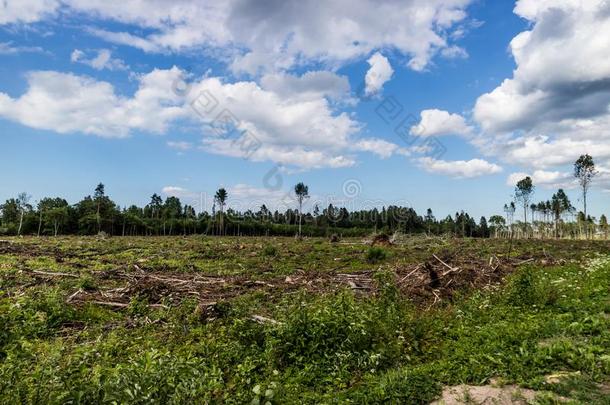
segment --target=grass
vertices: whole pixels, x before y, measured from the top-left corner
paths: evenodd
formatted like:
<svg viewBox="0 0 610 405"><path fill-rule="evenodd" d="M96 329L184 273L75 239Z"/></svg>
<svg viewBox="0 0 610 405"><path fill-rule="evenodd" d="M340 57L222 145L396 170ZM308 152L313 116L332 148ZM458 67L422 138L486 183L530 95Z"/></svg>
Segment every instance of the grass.
<svg viewBox="0 0 610 405"><path fill-rule="evenodd" d="M356 240L331 244L321 239L298 241L286 238L220 239L186 238L109 238L13 239L12 250L0 255L0 379L0 403L407 403L428 403L439 396L444 386L489 384L492 379L539 391L538 403L556 403L558 395L577 403L609 404L610 355L610 244L602 242L540 241L515 241L511 248L506 241L413 239L402 245L384 248L372 264L370 257L372 249ZM76 305L65 300L78 289L103 290L122 287L117 280L94 277L95 272L122 269L135 270L134 265L146 271L175 272L193 274L246 276L260 281L307 272L356 272L380 268L375 275L377 294L365 295L349 288L329 288L315 294L301 289L273 295L265 291L248 291L210 307L202 307L195 297L165 302L165 306L151 309L145 295L135 295L127 308L111 308L90 303ZM389 269L419 262L446 250L486 258L495 253L524 259L536 255L542 259L524 264L502 284L464 293L429 309L417 306L403 295ZM79 277L51 277L37 281L28 274L30 270L72 273ZM547 383L548 375L566 375L556 383ZM551 266L540 263L548 256L561 264ZM272 321L256 322L250 318L254 313Z"/></svg>

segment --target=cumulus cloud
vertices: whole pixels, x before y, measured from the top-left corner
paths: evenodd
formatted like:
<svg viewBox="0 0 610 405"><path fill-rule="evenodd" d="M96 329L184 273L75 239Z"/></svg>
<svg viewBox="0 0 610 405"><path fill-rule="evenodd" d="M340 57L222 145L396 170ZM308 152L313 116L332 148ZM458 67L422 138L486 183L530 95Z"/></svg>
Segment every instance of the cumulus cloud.
<svg viewBox="0 0 610 405"><path fill-rule="evenodd" d="M0 116L34 128L49 130L61 133L81 133L107 137L125 137L135 132L164 134L173 124L187 120L201 128L202 140L198 147L213 153L259 161L270 161L303 169L347 167L356 164L356 152L371 152L385 158L398 151L396 145L377 139L359 139L361 124L347 113L337 111L328 98L329 90L319 86L318 75L276 78L272 85L266 84L275 91L268 90L251 81L227 83L217 77L202 77L193 82L187 95L174 91L174 86L182 81L186 74L175 67L166 70L156 69L149 73L138 76L138 88L132 96L119 95L110 83L72 74L49 71L36 71L27 75L28 89L21 95L15 98L0 92ZM169 147L182 151L190 147L185 142L168 142ZM331 81L342 83L340 77L333 77ZM312 90L301 82L312 84ZM344 89L344 85L338 85L336 89Z"/></svg>
<svg viewBox="0 0 610 405"><path fill-rule="evenodd" d="M466 9L473 0L411 0L399 2L391 0L341 0L324 2L295 0L263 2L252 0L230 0L219 2L205 2L194 0L177 0L169 2L164 0L132 1L106 0L9 0L1 3L0 24L16 22L34 22L57 14L61 4L62 14L85 13L100 19L119 22L127 26L126 31L111 31L94 28L90 31L109 41L139 48L147 52L182 51L203 48L232 50L231 66L235 72L257 73L263 70L282 70L306 62L318 62L333 65L365 56L378 49L393 49L408 58L408 66L415 70L424 70L437 53L453 48L451 31L467 18Z"/></svg>
<svg viewBox="0 0 610 405"><path fill-rule="evenodd" d="M239 156L244 154L241 139L257 144L256 148L249 151L249 158L256 161L271 160L279 163L295 165L301 167L341 167L353 165L354 159L344 154L360 128L360 124L352 119L348 113L336 113L327 99L320 95L316 98L304 98L291 95L286 99L276 93L262 88L254 82L223 83L219 78L204 78L193 86L191 93L196 96L194 106L198 107L203 94L203 101L207 102L211 95L214 99L215 109L209 113L204 112L200 118L208 127L210 133L217 132L215 127L219 113L231 121L235 136L227 137L223 130L220 136L207 136L204 140L204 146L207 150L230 156Z"/></svg>
<svg viewBox="0 0 610 405"><path fill-rule="evenodd" d="M385 83L390 80L394 72L394 71L388 59L378 52L369 58L367 62L369 63L370 67L365 76L365 95L373 95L379 93L382 89Z"/></svg>
<svg viewBox="0 0 610 405"><path fill-rule="evenodd" d="M97 81L89 77L51 71L40 71L32 72L27 75L28 85L27 91L17 98L12 98L6 94L0 92L0 116L33 128L51 130L60 133L71 133L78 132L106 137L126 137L134 130L139 130L156 133L164 133L172 121L184 115L184 108L179 105L180 98L170 91L171 83L179 77L180 71L176 68L168 70L155 70L138 78L139 87L131 99L117 95L112 85L106 82Z"/></svg>
<svg viewBox="0 0 610 405"><path fill-rule="evenodd" d="M453 114L446 111L435 109L430 109L428 110L423 110L420 114L421 119L419 123L411 128L410 132L413 135L424 137L451 135L468 135L472 133L473 129L469 126L461 115L457 114Z"/></svg>
<svg viewBox="0 0 610 405"><path fill-rule="evenodd" d="M117 70L127 70L128 68L122 60L117 58L112 58L112 52L107 49L101 49L96 52L96 56L87 57L86 53L76 48L71 55L71 62L84 64L93 68L93 69L100 70L107 69L112 71Z"/></svg>
<svg viewBox="0 0 610 405"><path fill-rule="evenodd" d="M354 150L365 151L370 152L375 154L382 158L388 158L397 153L401 154L406 155L405 148L401 148L397 145L393 143L380 139L374 138L369 139L364 139L357 142L354 146Z"/></svg>
<svg viewBox="0 0 610 405"><path fill-rule="evenodd" d="M529 176L532 180L535 186L540 186L551 189L558 188L574 188L578 185L571 173L558 171L551 171L537 170L530 174L522 172L513 173L508 176L507 181L507 186L516 186L517 182Z"/></svg>
<svg viewBox="0 0 610 405"><path fill-rule="evenodd" d="M502 85L478 100L475 109L475 116L485 129L496 131L509 131L528 126L570 118L587 118L607 113L610 99L610 60L606 57L610 52L610 41L605 40L610 36L610 3L602 0L581 1L571 0L556 2L533 0L520 0L514 11L534 24L531 30L522 32L511 41L510 47L517 66L512 79L505 80Z"/></svg>
<svg viewBox="0 0 610 405"><path fill-rule="evenodd" d="M500 173L503 169L499 166L481 159L474 159L467 161L460 160L456 161L451 161L439 160L428 157L418 158L417 162L421 168L428 172L432 173L445 175L456 178L471 178Z"/></svg>
<svg viewBox="0 0 610 405"><path fill-rule="evenodd" d="M265 90L270 91L285 99L314 100L323 97L338 101L345 100L349 97L350 87L347 77L338 75L332 72L326 71L311 71L299 76L282 73L277 73L265 75L261 79L261 87Z"/></svg>
<svg viewBox="0 0 610 405"><path fill-rule="evenodd" d="M472 115L484 133L472 141L482 150L510 163L530 168L532 173L554 173L563 166L570 165L582 154L588 153L594 156L599 165L606 166L610 165L610 61L607 56L610 52L610 3L604 0L564 0L560 1L540 0L518 0L514 12L531 23L530 28L517 35L510 43L510 49L517 65L512 77L504 80L497 88L479 97ZM563 184L561 179L556 179L556 184Z"/></svg>
<svg viewBox="0 0 610 405"><path fill-rule="evenodd" d="M0 3L0 25L14 23L31 23L39 21L55 13L59 6L59 0L6 0L1 2Z"/></svg>

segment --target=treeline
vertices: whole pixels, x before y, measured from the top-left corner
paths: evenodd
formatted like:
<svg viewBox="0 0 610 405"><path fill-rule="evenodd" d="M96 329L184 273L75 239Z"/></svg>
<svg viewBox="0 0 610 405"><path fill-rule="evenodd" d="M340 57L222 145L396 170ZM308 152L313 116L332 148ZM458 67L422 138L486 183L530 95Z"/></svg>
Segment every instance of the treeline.
<svg viewBox="0 0 610 405"><path fill-rule="evenodd" d="M64 198L44 198L34 205L30 204L30 197L24 192L0 205L0 234L13 235L92 235L101 234L129 236L161 236L202 234L211 235L286 236L328 236L335 234L346 236L363 236L374 232L439 235L451 235L459 237L582 238L608 238L609 230L607 218L604 214L597 220L587 214L587 195L593 179L598 174L592 156L583 155L574 163L574 175L581 187L584 211L578 213L563 189L559 189L550 200L533 203L535 186L531 177L526 177L516 183L513 201L504 205L504 215L493 215L488 222L484 216L478 221L463 211L438 220L429 208L423 217L410 207L392 206L355 211L329 204L325 209L315 205L311 212L303 213L303 202L310 197L308 186L299 182L294 188L295 208L282 211L272 211L263 205L255 212L251 210L241 212L228 207L228 192L223 187L216 192L212 212L197 212L192 206L182 203L178 197L170 196L164 200L155 193L147 205L121 208L106 195L104 184L98 184L93 193L72 206ZM520 208L524 221L515 221L515 213Z"/></svg>
<svg viewBox="0 0 610 405"><path fill-rule="evenodd" d="M346 207L336 207L330 204L325 208L315 206L311 212L302 213L303 200L308 197L308 188L300 183L295 189L295 209L288 209L282 212L269 210L264 204L256 211L239 212L227 207L228 193L222 188L216 193L213 211L197 213L192 206L182 203L179 198L171 196L163 199L155 193L145 207L133 206L122 208L106 196L104 184L97 185L93 194L72 205L62 198L45 198L34 204L30 203L30 197L24 192L0 205L0 234L52 236L63 235L96 235L102 233L118 236L162 236L203 234L212 235L277 236L294 236L300 233L305 236L327 236L338 234L346 237L367 235L374 232L441 235L448 234L460 237L488 237L496 231L489 227L485 216L478 221L462 211L438 221L429 208L424 216L418 214L412 208L392 206L350 212Z"/></svg>
<svg viewBox="0 0 610 405"><path fill-rule="evenodd" d="M549 200L532 203L536 188L532 179L529 175L516 183L513 201L504 205L505 218L499 215L491 216L490 221L494 228L494 236L498 237L559 238L601 238L608 239L609 227L606 215L601 215L598 221L587 213L587 197L593 180L599 173L596 168L593 158L587 154L581 156L574 162L574 176L580 187L583 200L583 211L578 212L563 189L559 189ZM523 221L515 221L514 217L518 207L522 209Z"/></svg>

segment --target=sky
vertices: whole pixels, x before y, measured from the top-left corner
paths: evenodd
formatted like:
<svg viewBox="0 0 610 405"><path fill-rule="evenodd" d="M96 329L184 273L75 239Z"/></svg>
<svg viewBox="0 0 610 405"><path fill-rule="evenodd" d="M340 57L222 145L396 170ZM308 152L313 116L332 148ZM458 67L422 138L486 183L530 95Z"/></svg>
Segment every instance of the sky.
<svg viewBox="0 0 610 405"><path fill-rule="evenodd" d="M278 208L294 205L291 189L300 180L309 186L308 208L331 203L353 209L394 204L410 206L423 213L429 207L439 218L463 209L475 216L503 214L502 206L511 200L517 180L531 175L536 187L534 201L547 200L559 188L565 188L575 207L582 209L582 198L573 174L573 163L582 153L594 156L599 173L587 198L590 215L610 214L610 1L604 0L338 0L323 2L311 0L174 0L6 0L0 3L0 202L25 190L34 201L47 196L61 196L74 204L103 182L109 195L122 206L147 204L151 195L176 196L199 209L210 210L212 193L221 186L229 191L229 206L240 210L261 205Z"/></svg>

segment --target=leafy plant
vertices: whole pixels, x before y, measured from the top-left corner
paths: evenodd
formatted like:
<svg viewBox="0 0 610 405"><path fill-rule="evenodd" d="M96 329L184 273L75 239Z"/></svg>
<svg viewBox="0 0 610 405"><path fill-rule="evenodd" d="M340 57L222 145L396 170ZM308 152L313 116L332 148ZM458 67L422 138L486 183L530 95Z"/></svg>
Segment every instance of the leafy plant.
<svg viewBox="0 0 610 405"><path fill-rule="evenodd" d="M263 249L262 253L264 254L262 255L269 257L273 257L277 256L278 252L276 247L272 245L266 245Z"/></svg>
<svg viewBox="0 0 610 405"><path fill-rule="evenodd" d="M384 249L377 247L370 247L367 252L366 255L366 261L371 264L375 264L380 262L386 259L387 255L386 251Z"/></svg>

